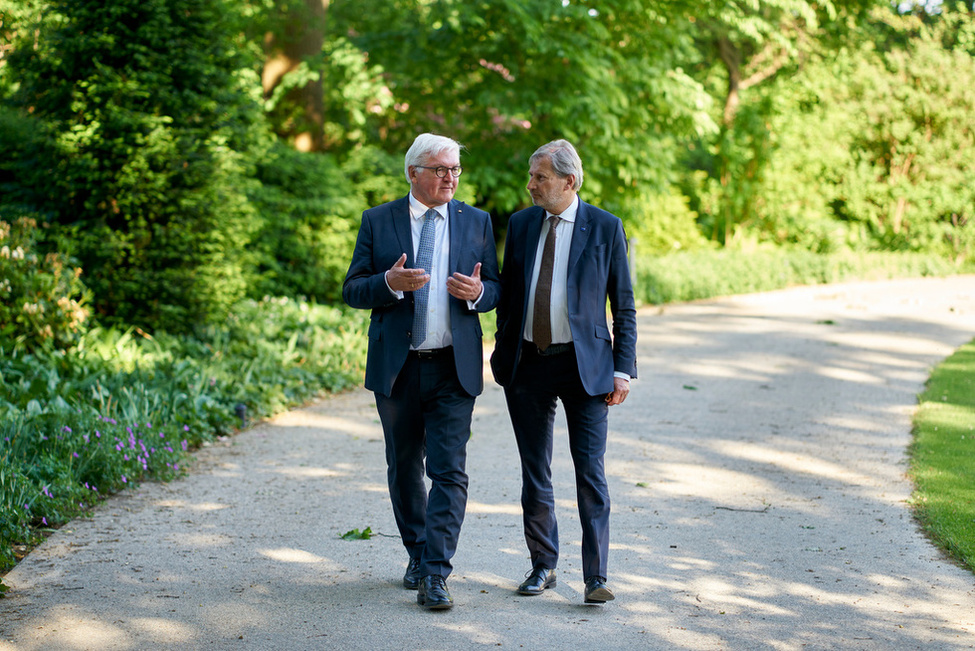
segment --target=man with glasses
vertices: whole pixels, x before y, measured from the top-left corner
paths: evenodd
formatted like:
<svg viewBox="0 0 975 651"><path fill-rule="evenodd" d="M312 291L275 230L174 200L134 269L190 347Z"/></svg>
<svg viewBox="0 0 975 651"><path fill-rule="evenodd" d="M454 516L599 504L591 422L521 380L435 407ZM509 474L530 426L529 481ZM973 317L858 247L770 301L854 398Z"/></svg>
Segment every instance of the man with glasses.
<svg viewBox="0 0 975 651"><path fill-rule="evenodd" d="M625 236L620 218L580 200L577 194L583 182L583 165L574 147L563 139L541 146L530 158L528 190L535 205L511 216L507 231L502 279L502 299L497 308L496 348L490 360L496 381L503 386L522 465L522 503L524 532L532 567L516 591L523 595L538 595L555 586L559 545L551 467L556 407L560 399L566 414L569 447L575 471L577 504L582 526L582 565L585 603L602 603L615 599L607 583L610 501L604 465L608 425L608 407L622 403L628 395L630 379L636 376L636 311L628 266ZM607 299L612 313L612 336L607 323Z"/></svg>
<svg viewBox="0 0 975 651"><path fill-rule="evenodd" d="M493 230L489 214L453 199L461 172L459 143L442 136L424 133L417 137L405 156L405 175L412 189L406 197L364 211L342 297L352 308L371 309L365 387L373 391L384 433L388 484L394 516L409 559L402 584L409 589L418 589L417 603L430 610L450 609L454 603L446 586L467 503L466 445L470 437L474 399L483 390L482 332L478 314L493 309L499 300L500 284ZM432 483L428 494L424 481L424 470Z"/></svg>

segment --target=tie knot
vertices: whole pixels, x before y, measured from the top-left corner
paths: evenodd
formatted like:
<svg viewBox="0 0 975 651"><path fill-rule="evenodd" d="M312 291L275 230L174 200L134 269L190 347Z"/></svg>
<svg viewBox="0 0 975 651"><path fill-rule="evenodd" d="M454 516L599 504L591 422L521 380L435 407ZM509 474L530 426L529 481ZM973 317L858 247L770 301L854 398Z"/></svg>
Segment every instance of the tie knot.
<svg viewBox="0 0 975 651"><path fill-rule="evenodd" d="M428 221L434 219L438 214L436 210L432 208L431 208L426 211L426 212L424 216L425 217L425 221Z"/></svg>

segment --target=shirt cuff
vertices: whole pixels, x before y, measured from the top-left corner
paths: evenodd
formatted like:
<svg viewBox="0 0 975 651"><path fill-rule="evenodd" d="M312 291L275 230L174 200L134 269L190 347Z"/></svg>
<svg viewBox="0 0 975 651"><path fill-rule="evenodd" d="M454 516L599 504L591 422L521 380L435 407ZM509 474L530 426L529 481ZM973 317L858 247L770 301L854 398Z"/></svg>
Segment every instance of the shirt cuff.
<svg viewBox="0 0 975 651"><path fill-rule="evenodd" d="M392 294L398 299L404 299L404 292L400 291L393 290L389 285L387 275L390 272L387 270L384 274L384 281L387 287Z"/></svg>
<svg viewBox="0 0 975 651"><path fill-rule="evenodd" d="M467 301L468 309L475 310L477 305L483 297L484 293L484 287L482 282L482 287L481 292L477 299L473 301L469 300Z"/></svg>
<svg viewBox="0 0 975 651"><path fill-rule="evenodd" d="M614 372L614 377L617 378L623 379L629 382L632 379L630 375L622 372Z"/></svg>

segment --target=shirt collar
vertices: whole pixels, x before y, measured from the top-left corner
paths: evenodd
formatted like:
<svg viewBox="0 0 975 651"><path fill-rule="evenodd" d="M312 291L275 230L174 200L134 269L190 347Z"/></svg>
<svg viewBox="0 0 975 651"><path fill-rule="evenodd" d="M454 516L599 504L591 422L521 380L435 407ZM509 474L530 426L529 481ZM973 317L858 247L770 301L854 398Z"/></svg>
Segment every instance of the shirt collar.
<svg viewBox="0 0 975 651"><path fill-rule="evenodd" d="M410 213L412 219L417 220L422 219L429 208L418 200L411 191L409 195ZM434 207L439 216L446 218L447 216L447 204L443 204Z"/></svg>
<svg viewBox="0 0 975 651"><path fill-rule="evenodd" d="M574 223L577 214L580 200L577 194L568 208L559 215L561 219L571 223ZM554 214L546 211L546 218Z"/></svg>

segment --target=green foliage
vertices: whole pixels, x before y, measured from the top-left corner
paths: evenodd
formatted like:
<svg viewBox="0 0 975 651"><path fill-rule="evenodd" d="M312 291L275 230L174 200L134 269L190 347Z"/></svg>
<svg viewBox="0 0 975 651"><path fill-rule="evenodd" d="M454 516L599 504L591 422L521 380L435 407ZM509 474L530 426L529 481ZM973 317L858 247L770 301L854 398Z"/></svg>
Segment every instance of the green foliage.
<svg viewBox="0 0 975 651"><path fill-rule="evenodd" d="M260 137L259 109L251 94L255 77L244 73L251 62L235 41L237 30L229 4L216 0L115 0L107 5L99 0L50 1L36 29L24 29L3 71L17 88L10 101L30 112L32 127L44 144L16 169L32 169L14 178L17 199L44 214L55 228L46 237L66 247L79 259L94 295L94 305L100 319L186 333L198 325L222 319L245 292L249 260L245 248L257 226L256 217L245 197L249 160Z"/></svg>
<svg viewBox="0 0 975 651"><path fill-rule="evenodd" d="M622 217L627 236L638 255L663 254L712 247L711 243L703 237L696 222L697 215L688 207L688 199L673 188L668 194L642 193L618 207L611 204L604 206Z"/></svg>
<svg viewBox="0 0 975 651"><path fill-rule="evenodd" d="M278 144L258 163L257 176L261 183L253 190L249 199L262 216L263 226L255 238L251 251L257 261L258 277L249 289L250 296L302 296L321 301L340 301L342 285L357 232L359 214L368 207L406 193L401 173L401 158L390 156L372 147L359 149L341 163L331 154L298 152Z"/></svg>
<svg viewBox="0 0 975 651"><path fill-rule="evenodd" d="M620 202L643 185L664 189L673 173L678 138L715 129L706 109L710 102L701 89L679 66L691 45L691 23L635 0L603 1L596 10L579 3L526 3L515 0L482 0L473 3L396 1L388 2L340 0L329 5L329 31L337 35L357 33L352 39L385 74L394 110L377 115L374 132L385 140L388 151L404 151L417 132L432 130L452 136L466 145L464 182L474 187L480 206L499 214L525 206L529 198L524 190L528 157L540 144L558 137L567 137L578 146L586 166L586 192L596 202Z"/></svg>
<svg viewBox="0 0 975 651"><path fill-rule="evenodd" d="M727 245L751 239L827 253L851 249L929 252L960 260L970 257L975 233L971 225L975 196L966 171L975 164L975 136L970 117L975 107L969 88L975 86L975 61L969 52L949 45L963 39L968 23L948 13L927 25L917 17L896 16L888 9L877 9L864 34L852 46L808 56L800 72L753 91L738 112L735 142L722 145L726 177L714 173L685 184L695 198L691 205L703 215L702 223L723 232L722 223L733 223Z"/></svg>
<svg viewBox="0 0 975 651"><path fill-rule="evenodd" d="M28 217L20 217L9 223L0 219L0 350L9 351L16 347L34 348L41 346L64 348L76 342L86 323L88 312L84 305L90 295L80 280L81 270L70 266L65 256L55 253L40 256L35 249L36 221Z"/></svg>
<svg viewBox="0 0 975 651"><path fill-rule="evenodd" d="M934 370L923 393L919 397L919 406L914 419L914 440L910 448L911 464L910 474L915 484L912 504L916 516L936 542L969 568L975 571L975 489L971 480L975 470L975 361L975 340L963 346Z"/></svg>
<svg viewBox="0 0 975 651"><path fill-rule="evenodd" d="M63 523L107 495L141 478L169 479L185 467L187 451L217 436L308 401L326 391L337 391L354 386L361 378L364 355L366 317L360 313L282 299L242 302L223 325L204 328L198 336L144 335L131 331L92 329L72 349L9 353L0 357L0 571L14 561L14 545L32 543L38 529Z"/></svg>
<svg viewBox="0 0 975 651"><path fill-rule="evenodd" d="M362 530L356 529L351 530L339 536L344 540L369 540L374 536L370 526L366 528Z"/></svg>

